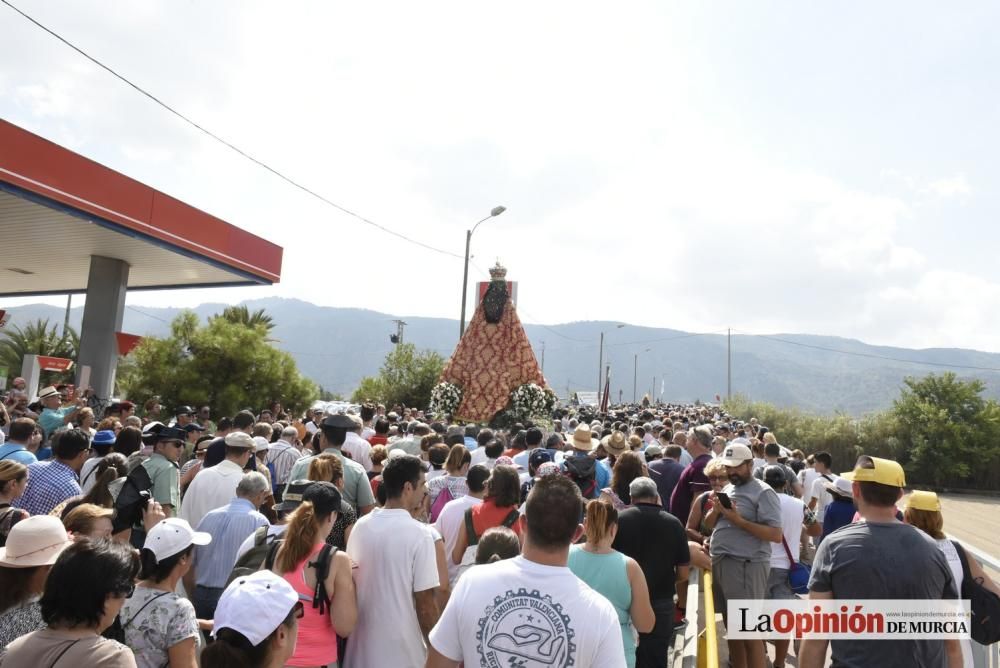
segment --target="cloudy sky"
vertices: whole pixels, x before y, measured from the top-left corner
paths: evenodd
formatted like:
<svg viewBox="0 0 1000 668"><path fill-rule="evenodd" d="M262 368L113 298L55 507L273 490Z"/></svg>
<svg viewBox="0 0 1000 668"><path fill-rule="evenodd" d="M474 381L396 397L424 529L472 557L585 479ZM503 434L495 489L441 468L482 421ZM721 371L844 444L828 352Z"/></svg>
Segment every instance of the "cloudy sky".
<svg viewBox="0 0 1000 668"><path fill-rule="evenodd" d="M994 38L1000 7L995 3L877 2L388 3L9 0L43 23L210 129L333 201L415 239L461 256L465 230L500 203L509 211L481 226L473 238L473 279L499 258L518 282L521 319L543 324L600 318L687 330L835 334L883 344L1000 349L1000 229L995 223L1000 213L1000 43ZM463 261L391 237L303 194L180 121L0 4L0 116L284 246L281 284L268 288L133 293L130 305L186 305L275 295L404 315L458 317Z"/></svg>

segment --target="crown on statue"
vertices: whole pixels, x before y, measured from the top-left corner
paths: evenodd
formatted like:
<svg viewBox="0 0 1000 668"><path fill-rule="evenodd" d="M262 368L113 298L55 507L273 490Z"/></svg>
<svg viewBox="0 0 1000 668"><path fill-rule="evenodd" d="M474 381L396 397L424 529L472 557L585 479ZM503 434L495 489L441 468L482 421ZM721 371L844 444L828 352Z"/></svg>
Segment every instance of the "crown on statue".
<svg viewBox="0 0 1000 668"><path fill-rule="evenodd" d="M506 282L506 277L507 269L500 264L498 259L495 266L489 269L491 280L497 282Z"/></svg>

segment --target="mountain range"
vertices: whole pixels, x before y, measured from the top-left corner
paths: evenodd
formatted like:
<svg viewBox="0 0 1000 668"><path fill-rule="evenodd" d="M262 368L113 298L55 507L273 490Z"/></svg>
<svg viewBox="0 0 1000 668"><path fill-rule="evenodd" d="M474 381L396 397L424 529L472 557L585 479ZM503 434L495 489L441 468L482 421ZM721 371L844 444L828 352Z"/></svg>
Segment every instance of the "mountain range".
<svg viewBox="0 0 1000 668"><path fill-rule="evenodd" d="M961 349L909 349L870 345L854 339L796 334L779 334L764 336L736 335L731 336L731 389L750 398L825 414L840 412L857 415L891 406L905 377L952 370L962 377L978 377L987 385L986 395L1000 398L1000 354ZM602 360L611 367L612 400L650 395L668 401L711 401L727 392L727 334L694 334L681 331L602 321L583 321L556 325L524 324L549 385L563 398L571 392L597 390L600 333L606 333ZM270 298L245 302L250 310L265 309L276 323L272 334L276 346L292 354L303 373L328 390L348 398L362 377L375 374L393 345L389 336L397 331L393 319L405 320L404 341L449 357L458 341L458 322L450 319L391 315L368 310L324 307L293 299ZM168 334L170 322L182 309L128 306L122 331L149 337ZM40 318L61 324L66 310L55 306L36 304L12 308L9 327ZM226 305L207 303L192 309L203 320L222 311ZM72 308L70 323L79 329L83 308Z"/></svg>

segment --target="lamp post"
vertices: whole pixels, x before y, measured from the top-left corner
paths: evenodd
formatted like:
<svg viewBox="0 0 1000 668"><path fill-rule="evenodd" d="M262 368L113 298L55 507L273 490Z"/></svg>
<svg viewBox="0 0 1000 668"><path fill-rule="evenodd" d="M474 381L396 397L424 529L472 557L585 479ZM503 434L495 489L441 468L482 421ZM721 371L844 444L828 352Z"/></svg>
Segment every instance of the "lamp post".
<svg viewBox="0 0 1000 668"><path fill-rule="evenodd" d="M466 310L468 273L470 254L470 244L472 235L478 226L484 222L503 213L507 209L503 206L496 206L491 210L490 215L477 222L471 230L467 230L463 279L460 327L460 338L464 335Z"/></svg>
<svg viewBox="0 0 1000 668"><path fill-rule="evenodd" d="M599 356L598 377L597 391L599 401L602 396L603 390L602 374L603 362L603 344L605 333L603 330L600 334ZM623 324L618 324L615 329L620 329L626 326Z"/></svg>
<svg viewBox="0 0 1000 668"><path fill-rule="evenodd" d="M637 403L637 364L639 353L635 353L634 358L634 372L633 395L633 403ZM643 351L643 353L648 353L652 349L648 348Z"/></svg>

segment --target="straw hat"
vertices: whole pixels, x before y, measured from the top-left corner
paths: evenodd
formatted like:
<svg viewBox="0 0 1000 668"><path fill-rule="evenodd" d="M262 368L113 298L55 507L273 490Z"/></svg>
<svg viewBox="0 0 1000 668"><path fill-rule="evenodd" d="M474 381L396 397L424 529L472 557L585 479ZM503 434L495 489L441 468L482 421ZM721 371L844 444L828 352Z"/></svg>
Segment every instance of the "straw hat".
<svg viewBox="0 0 1000 668"><path fill-rule="evenodd" d="M63 550L72 543L61 521L57 517L45 515L46 516L31 516L17 523L9 532L5 547L0 548L0 566L11 568L27 568L53 564Z"/></svg>

